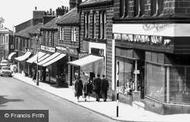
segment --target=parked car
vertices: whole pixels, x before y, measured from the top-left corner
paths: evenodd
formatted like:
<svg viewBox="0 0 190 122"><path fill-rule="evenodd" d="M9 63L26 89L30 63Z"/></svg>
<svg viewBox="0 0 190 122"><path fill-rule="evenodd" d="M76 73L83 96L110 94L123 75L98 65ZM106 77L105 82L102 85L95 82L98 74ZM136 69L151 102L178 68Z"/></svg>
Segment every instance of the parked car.
<svg viewBox="0 0 190 122"><path fill-rule="evenodd" d="M0 76L7 76L12 77L12 72L9 66L2 66L0 69Z"/></svg>
<svg viewBox="0 0 190 122"><path fill-rule="evenodd" d="M1 59L0 66L0 67L4 66L8 66L9 65L9 61L4 59L2 61Z"/></svg>

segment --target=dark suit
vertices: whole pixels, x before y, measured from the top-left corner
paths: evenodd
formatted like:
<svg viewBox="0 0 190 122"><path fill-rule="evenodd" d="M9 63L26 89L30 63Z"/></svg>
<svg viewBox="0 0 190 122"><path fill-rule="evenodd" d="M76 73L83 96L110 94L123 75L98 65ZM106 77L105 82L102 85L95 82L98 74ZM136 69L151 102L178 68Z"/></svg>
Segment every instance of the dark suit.
<svg viewBox="0 0 190 122"><path fill-rule="evenodd" d="M98 76L98 78L94 79L94 90L96 94L96 101L99 101L101 88L101 80Z"/></svg>

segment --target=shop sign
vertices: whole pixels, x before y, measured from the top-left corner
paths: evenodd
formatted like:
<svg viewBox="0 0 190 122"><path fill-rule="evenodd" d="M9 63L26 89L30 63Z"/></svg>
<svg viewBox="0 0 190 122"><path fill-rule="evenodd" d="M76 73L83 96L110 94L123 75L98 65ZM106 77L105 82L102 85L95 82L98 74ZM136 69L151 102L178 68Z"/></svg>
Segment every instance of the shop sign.
<svg viewBox="0 0 190 122"><path fill-rule="evenodd" d="M142 43L151 44L157 44L166 46L170 44L171 43L171 39L166 39L161 36L146 35L134 34L120 34L116 33L115 35L114 33L114 39L118 40L122 40L130 42Z"/></svg>
<svg viewBox="0 0 190 122"><path fill-rule="evenodd" d="M55 52L55 48L42 45L41 46L41 50L47 51L50 52Z"/></svg>
<svg viewBox="0 0 190 122"><path fill-rule="evenodd" d="M77 55L78 54L76 49L73 49L67 48L67 53L69 53L71 55Z"/></svg>
<svg viewBox="0 0 190 122"><path fill-rule="evenodd" d="M64 47L57 47L55 48L62 51L66 51L67 49Z"/></svg>
<svg viewBox="0 0 190 122"><path fill-rule="evenodd" d="M155 29L156 31L160 31L163 30L171 24L145 24L144 23L143 28L145 31L149 31Z"/></svg>

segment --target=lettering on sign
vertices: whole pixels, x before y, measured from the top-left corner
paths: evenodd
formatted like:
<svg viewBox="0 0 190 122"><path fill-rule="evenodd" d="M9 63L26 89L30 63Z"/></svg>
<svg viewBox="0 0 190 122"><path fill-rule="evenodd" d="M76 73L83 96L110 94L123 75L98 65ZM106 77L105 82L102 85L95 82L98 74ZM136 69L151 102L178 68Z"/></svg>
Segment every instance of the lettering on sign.
<svg viewBox="0 0 190 122"><path fill-rule="evenodd" d="M120 40L121 38L121 34L119 34L115 33L114 35L114 39L116 39Z"/></svg>
<svg viewBox="0 0 190 122"><path fill-rule="evenodd" d="M66 48L64 47L56 47L56 49L64 51L66 51Z"/></svg>
<svg viewBox="0 0 190 122"><path fill-rule="evenodd" d="M149 44L162 45L167 46L171 44L171 39L165 38L161 36L147 35L133 34L116 34L115 39L121 40L125 41L138 43L142 43L145 44L143 43ZM120 37L118 36L120 35Z"/></svg>
<svg viewBox="0 0 190 122"><path fill-rule="evenodd" d="M55 52L55 48L51 47L46 47L48 46L41 45L41 50L44 50L50 52Z"/></svg>
<svg viewBox="0 0 190 122"><path fill-rule="evenodd" d="M169 24L145 24L144 23L143 28L145 31L149 31L155 29L156 31L160 31L165 29L165 28L169 26Z"/></svg>

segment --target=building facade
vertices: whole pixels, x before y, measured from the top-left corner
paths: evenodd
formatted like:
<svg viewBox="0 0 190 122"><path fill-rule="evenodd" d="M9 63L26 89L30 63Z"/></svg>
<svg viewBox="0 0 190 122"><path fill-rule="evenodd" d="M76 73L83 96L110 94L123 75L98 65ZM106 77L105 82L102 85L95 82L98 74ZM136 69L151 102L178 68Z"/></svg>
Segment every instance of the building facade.
<svg viewBox="0 0 190 122"><path fill-rule="evenodd" d="M189 28L189 18L190 14L187 10L190 8L189 1L171 0L114 0L114 19L113 30L114 36L113 43L114 45L112 49L116 52L112 55L115 59L112 63L116 65L112 68L115 73L113 80L115 85L117 79L119 82L121 96L127 100L131 100L129 94L129 89L132 89L132 95L133 101L141 101L145 103L145 108L161 114L180 113L189 113L190 108L189 103L190 82L188 73L190 64L188 62L190 57L189 48L189 40L190 34L188 34Z"/></svg>
<svg viewBox="0 0 190 122"><path fill-rule="evenodd" d="M75 3L75 7L71 9L68 13L60 17L60 18L57 22L57 23L59 30L59 37L56 49L66 54L68 56L66 56L64 64L67 66L62 67L65 75L66 75L66 81L67 81L69 85L73 85L74 77L75 72L78 72L79 68L71 65L66 64L69 62L70 61L76 60L78 59L79 41L79 15L77 10L76 3ZM71 4L74 4L74 3L71 2ZM77 2L76 0L74 1ZM71 7L73 7L72 5Z"/></svg>
<svg viewBox="0 0 190 122"><path fill-rule="evenodd" d="M92 0L89 0L82 2L79 7L80 21L80 54L80 58L81 58L87 55L98 56L95 58L103 60L99 62L95 60L83 67L81 67L82 73L85 74L92 75L89 77L93 77L98 75L96 74L104 75L102 74L106 75L106 76L109 81L111 87L112 75L112 27L113 7L113 1L111 0L100 0L96 1ZM98 57L103 57L101 58L103 59L99 58Z"/></svg>

